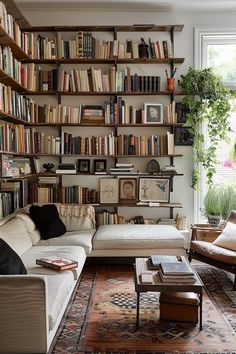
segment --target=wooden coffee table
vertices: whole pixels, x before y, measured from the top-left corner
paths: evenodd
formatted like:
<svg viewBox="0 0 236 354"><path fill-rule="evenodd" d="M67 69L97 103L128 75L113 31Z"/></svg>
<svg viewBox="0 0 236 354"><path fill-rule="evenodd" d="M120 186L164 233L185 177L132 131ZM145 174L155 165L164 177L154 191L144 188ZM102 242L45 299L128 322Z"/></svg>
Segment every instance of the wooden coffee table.
<svg viewBox="0 0 236 354"><path fill-rule="evenodd" d="M136 322L136 326L139 327L139 315L140 297L140 293L145 292L161 292L165 293L176 292L193 292L198 294L199 298L199 322L200 330L202 330L202 302L203 284L200 278L195 270L192 266L183 255L180 259L184 262L188 263L193 272L196 279L196 282L193 284L169 283L162 282L160 278L157 270L150 270L149 267L148 258L136 258L135 263L135 290L137 294L137 303ZM151 272L153 276L153 283L147 284L141 282L141 273L149 273Z"/></svg>

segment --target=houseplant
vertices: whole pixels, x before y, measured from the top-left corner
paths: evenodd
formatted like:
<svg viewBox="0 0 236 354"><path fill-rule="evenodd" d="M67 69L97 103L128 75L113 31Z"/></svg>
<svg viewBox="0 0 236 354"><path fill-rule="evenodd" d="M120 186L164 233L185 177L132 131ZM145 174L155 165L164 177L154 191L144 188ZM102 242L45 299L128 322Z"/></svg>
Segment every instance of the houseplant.
<svg viewBox="0 0 236 354"><path fill-rule="evenodd" d="M214 185L209 188L207 193L204 199L204 212L208 219L208 224L209 222L210 227L217 228L219 225L221 220L222 210L222 196L223 198L222 188L219 186Z"/></svg>
<svg viewBox="0 0 236 354"><path fill-rule="evenodd" d="M230 100L232 97L232 93L224 85L222 81L218 76L214 74L211 68L201 70L189 69L186 75L181 75L181 79L177 82L186 94L182 102L189 108L189 112L187 115L187 123L191 126L191 130L193 141L194 158L195 166L192 176L192 188L197 189L200 176L199 173L199 168L202 167L206 169L207 181L210 186L213 180L213 176L215 172L216 156L217 147L221 141L227 138L227 134L229 127L228 118L230 110ZM206 139L206 130L208 134L208 139Z"/></svg>
<svg viewBox="0 0 236 354"><path fill-rule="evenodd" d="M222 194L222 204L221 209L222 207L221 214L223 220L226 220L231 210L236 210L236 186L234 185L227 185L229 186L225 186L221 192Z"/></svg>

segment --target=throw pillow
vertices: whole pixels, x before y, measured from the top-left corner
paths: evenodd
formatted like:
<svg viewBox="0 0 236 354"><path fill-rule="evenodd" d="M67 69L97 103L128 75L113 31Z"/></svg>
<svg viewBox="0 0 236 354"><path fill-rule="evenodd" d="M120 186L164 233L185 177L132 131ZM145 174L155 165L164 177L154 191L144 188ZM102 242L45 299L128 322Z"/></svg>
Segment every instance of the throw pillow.
<svg viewBox="0 0 236 354"><path fill-rule="evenodd" d="M27 274L27 272L23 263L21 259L17 254L4 240L0 238L0 274L3 275L12 275L23 274Z"/></svg>
<svg viewBox="0 0 236 354"><path fill-rule="evenodd" d="M229 222L227 222L226 226L223 230L223 231L217 238L213 243L214 245L228 249L234 251L236 251L236 224Z"/></svg>
<svg viewBox="0 0 236 354"><path fill-rule="evenodd" d="M29 210L30 216L35 224L40 233L41 237L45 240L51 238L58 237L62 235L66 232L66 228L64 224L60 218L59 215L58 211L55 205L51 204L45 204L47 205L40 206L36 205L32 205Z"/></svg>

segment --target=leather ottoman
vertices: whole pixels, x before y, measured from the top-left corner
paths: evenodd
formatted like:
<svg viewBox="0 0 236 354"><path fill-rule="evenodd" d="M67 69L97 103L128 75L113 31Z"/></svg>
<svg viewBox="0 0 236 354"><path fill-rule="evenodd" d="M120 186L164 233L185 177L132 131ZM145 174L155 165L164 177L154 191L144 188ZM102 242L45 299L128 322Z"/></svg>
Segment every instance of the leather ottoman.
<svg viewBox="0 0 236 354"><path fill-rule="evenodd" d="M199 304L200 302L197 294L190 292L178 292L174 293L160 293L160 319L163 320L180 321L187 322L191 322L198 323L198 316Z"/></svg>

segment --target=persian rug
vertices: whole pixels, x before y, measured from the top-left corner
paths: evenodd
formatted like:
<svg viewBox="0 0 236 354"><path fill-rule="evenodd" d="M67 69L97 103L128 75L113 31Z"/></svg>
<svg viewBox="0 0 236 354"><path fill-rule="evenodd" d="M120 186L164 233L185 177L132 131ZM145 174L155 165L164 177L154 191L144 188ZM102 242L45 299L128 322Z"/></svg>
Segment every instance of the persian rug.
<svg viewBox="0 0 236 354"><path fill-rule="evenodd" d="M223 271L204 265L197 265L196 268L205 286L203 298L203 331L199 330L199 324L185 323L159 320L159 293L145 293L141 295L140 308L140 326L137 330L135 325L136 317L136 295L134 287L134 276L132 267L122 267L112 266L92 268L86 267L75 291L53 344L50 354L102 354L167 353L236 353L236 291L232 291L232 282Z"/></svg>

